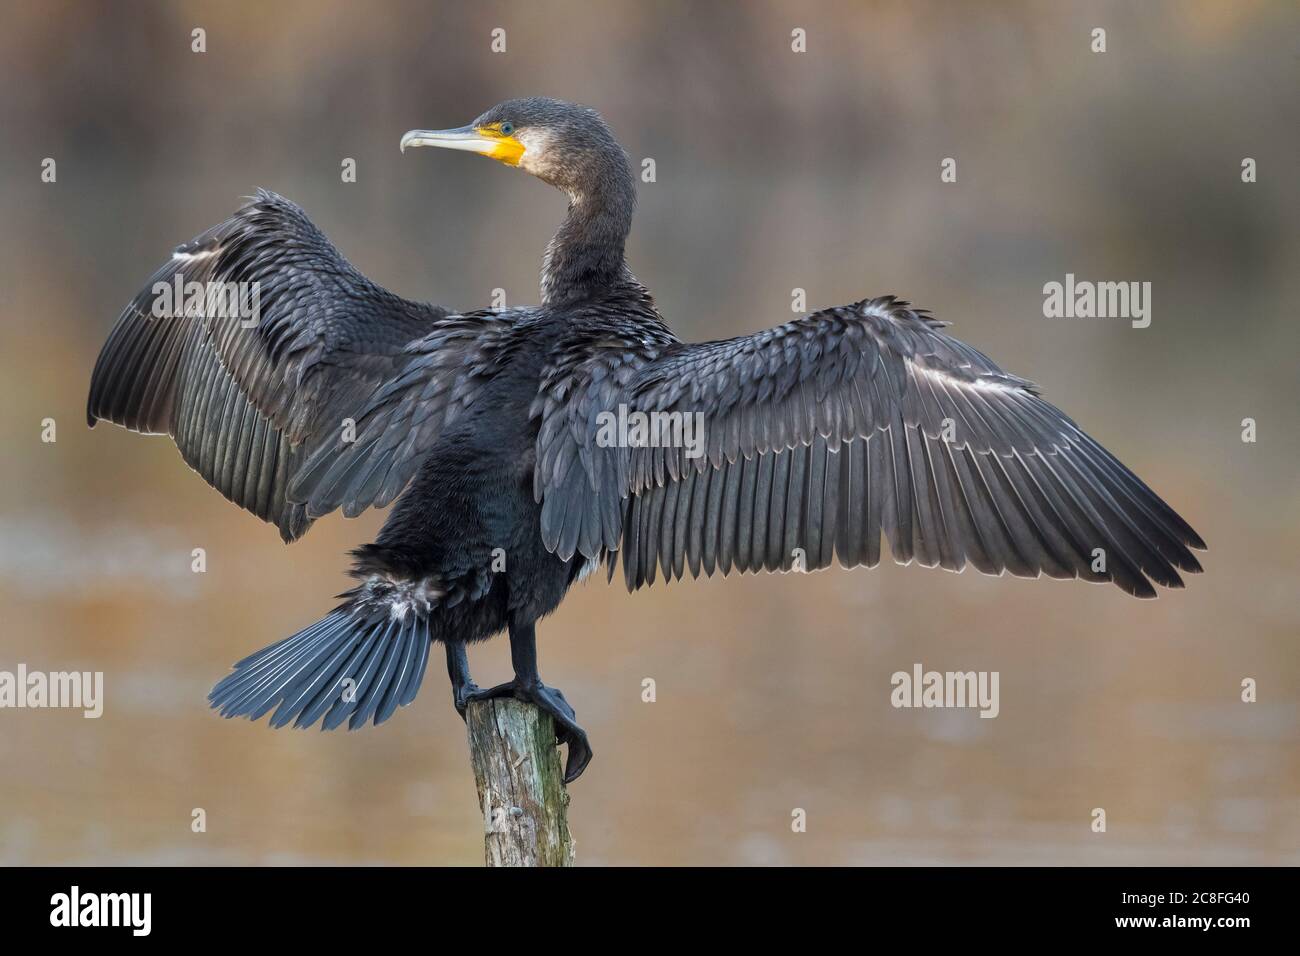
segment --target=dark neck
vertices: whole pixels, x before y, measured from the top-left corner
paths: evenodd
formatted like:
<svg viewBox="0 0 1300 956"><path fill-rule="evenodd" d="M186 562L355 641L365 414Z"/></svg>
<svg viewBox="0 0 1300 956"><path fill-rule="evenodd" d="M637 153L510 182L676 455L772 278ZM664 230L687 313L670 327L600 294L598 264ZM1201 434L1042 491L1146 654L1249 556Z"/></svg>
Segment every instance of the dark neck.
<svg viewBox="0 0 1300 956"><path fill-rule="evenodd" d="M626 265L624 255L625 242L630 230L636 190L625 162L615 174L602 178L598 186L572 195L567 216L548 246L541 275L542 303L551 305L580 300L636 282Z"/></svg>

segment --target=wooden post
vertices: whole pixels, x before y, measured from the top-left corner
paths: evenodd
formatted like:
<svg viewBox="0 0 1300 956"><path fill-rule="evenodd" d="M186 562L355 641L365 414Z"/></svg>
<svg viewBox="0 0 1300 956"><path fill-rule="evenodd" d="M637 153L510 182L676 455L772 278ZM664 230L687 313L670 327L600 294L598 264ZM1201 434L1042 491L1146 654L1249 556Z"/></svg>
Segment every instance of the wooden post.
<svg viewBox="0 0 1300 956"><path fill-rule="evenodd" d="M467 712L467 727L472 765L485 827L485 858L487 866L573 866L574 844L567 826L568 794L564 787L562 764L551 717L530 704L508 698L470 702Z"/></svg>

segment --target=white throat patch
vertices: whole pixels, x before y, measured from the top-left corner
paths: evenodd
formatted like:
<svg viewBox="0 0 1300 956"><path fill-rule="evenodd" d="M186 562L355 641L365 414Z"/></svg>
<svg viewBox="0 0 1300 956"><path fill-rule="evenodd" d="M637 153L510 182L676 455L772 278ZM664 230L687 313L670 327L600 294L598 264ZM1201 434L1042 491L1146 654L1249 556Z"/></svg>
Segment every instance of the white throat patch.
<svg viewBox="0 0 1300 956"><path fill-rule="evenodd" d="M545 171L547 164L548 149L552 138L550 131L543 129L524 128L515 133L515 137L524 147L524 151L517 166L535 176L539 176Z"/></svg>

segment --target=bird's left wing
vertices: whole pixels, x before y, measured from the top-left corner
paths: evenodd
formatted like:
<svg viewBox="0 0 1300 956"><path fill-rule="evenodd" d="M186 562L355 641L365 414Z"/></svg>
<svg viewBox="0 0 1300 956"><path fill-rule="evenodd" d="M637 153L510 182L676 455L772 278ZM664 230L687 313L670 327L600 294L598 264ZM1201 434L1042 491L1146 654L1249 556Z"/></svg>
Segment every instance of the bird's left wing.
<svg viewBox="0 0 1300 956"><path fill-rule="evenodd" d="M629 589L654 582L657 566L669 579L702 571L817 569L838 558L845 567L879 562L883 535L896 561L960 570L969 563L985 573L1111 581L1133 595L1155 596L1151 582L1180 587L1179 571L1201 570L1189 548L1204 548L1202 540L1163 500L1024 380L1006 373L981 353L942 332L942 323L887 297L817 313L750 336L696 345L656 343L651 350L614 347L597 353L552 401L539 438L538 485L544 539L561 556L619 551ZM598 427L612 417L631 426L621 432Z"/></svg>

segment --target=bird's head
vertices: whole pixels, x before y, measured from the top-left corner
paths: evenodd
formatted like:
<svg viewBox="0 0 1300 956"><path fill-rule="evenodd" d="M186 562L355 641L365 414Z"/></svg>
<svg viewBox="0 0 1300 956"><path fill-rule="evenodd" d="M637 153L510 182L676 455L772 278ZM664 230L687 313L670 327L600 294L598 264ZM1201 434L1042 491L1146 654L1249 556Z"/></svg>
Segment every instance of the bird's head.
<svg viewBox="0 0 1300 956"><path fill-rule="evenodd" d="M520 168L575 197L589 192L594 184L627 176L627 158L606 123L595 110L551 98L535 97L508 100L493 107L465 127L443 130L411 130L402 137L400 145L403 151L409 146L431 146L474 152Z"/></svg>

